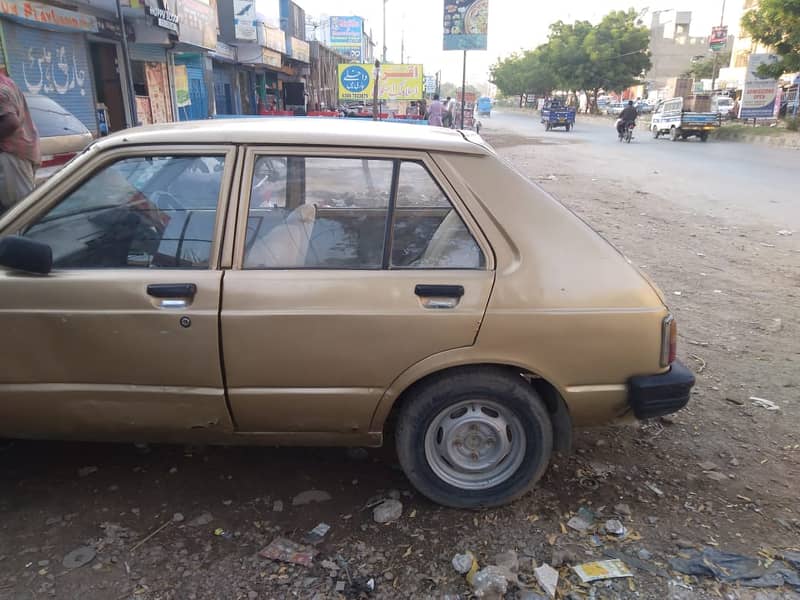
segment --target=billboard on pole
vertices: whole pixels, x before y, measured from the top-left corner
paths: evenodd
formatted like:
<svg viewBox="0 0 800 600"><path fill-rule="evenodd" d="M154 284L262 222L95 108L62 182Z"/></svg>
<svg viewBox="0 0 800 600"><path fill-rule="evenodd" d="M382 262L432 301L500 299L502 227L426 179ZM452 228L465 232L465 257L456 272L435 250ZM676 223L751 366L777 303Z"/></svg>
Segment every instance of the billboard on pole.
<svg viewBox="0 0 800 600"><path fill-rule="evenodd" d="M359 63L362 59L363 25L363 18L356 16L331 16L329 20L330 35L329 46L335 51L341 55L345 56L349 61Z"/></svg>
<svg viewBox="0 0 800 600"><path fill-rule="evenodd" d="M717 52L722 50L727 45L728 35L728 30L727 26L712 27L712 33L710 39L710 47L712 51Z"/></svg>
<svg viewBox="0 0 800 600"><path fill-rule="evenodd" d="M419 100L424 97L423 74L423 64L387 64L381 66L378 87L378 99L385 101L408 100ZM339 64L338 69L338 101L372 100L374 87L374 64Z"/></svg>
<svg viewBox="0 0 800 600"><path fill-rule="evenodd" d="M777 56L769 54L750 54L741 100L739 117L743 119L754 118L772 118L775 112L775 106L777 98L777 81L773 79L765 79L758 75L758 68L762 65L774 63L778 60Z"/></svg>
<svg viewBox="0 0 800 600"><path fill-rule="evenodd" d="M443 45L444 50L487 50L488 14L488 6L489 0L444 0L444 7L443 24L444 28Z"/></svg>

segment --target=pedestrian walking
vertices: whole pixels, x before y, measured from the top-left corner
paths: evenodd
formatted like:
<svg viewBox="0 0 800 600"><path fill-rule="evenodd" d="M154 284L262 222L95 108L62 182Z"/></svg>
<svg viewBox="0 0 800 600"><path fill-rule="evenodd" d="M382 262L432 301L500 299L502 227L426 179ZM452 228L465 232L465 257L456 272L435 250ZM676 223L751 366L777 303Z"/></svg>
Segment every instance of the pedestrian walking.
<svg viewBox="0 0 800 600"><path fill-rule="evenodd" d="M0 72L0 213L4 212L16 204L32 191L35 181L35 171L38 167L41 159L38 134L31 118L25 98L11 78Z"/></svg>
<svg viewBox="0 0 800 600"><path fill-rule="evenodd" d="M440 127L444 126L443 121L443 115L445 112L444 106L440 100L438 94L435 94L426 114L428 120L428 124L432 126L436 126Z"/></svg>
<svg viewBox="0 0 800 600"><path fill-rule="evenodd" d="M453 119L454 115L455 100L454 100L449 96L447 96L443 106L443 126L448 128L452 128L454 123Z"/></svg>

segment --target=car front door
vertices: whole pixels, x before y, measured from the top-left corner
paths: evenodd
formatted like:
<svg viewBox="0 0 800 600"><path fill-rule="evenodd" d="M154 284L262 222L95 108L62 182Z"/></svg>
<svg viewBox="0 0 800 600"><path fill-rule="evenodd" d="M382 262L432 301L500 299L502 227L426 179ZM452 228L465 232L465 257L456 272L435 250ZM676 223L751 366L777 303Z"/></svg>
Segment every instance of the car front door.
<svg viewBox="0 0 800 600"><path fill-rule="evenodd" d="M432 176L435 166L425 154L307 149L278 150L250 149L246 160L232 271L225 274L221 319L223 355L231 409L239 431L276 433L299 440L334 440L339 436L366 435L378 401L391 382L415 363L441 352L474 344L494 282L493 256L472 219L445 182Z"/></svg>
<svg viewBox="0 0 800 600"><path fill-rule="evenodd" d="M0 436L102 439L185 439L232 430L222 382L218 332L221 279L218 256L236 153L234 146L191 147L109 150L86 162L5 230L50 245L53 255L53 272L43 277L0 269L0 366Z"/></svg>

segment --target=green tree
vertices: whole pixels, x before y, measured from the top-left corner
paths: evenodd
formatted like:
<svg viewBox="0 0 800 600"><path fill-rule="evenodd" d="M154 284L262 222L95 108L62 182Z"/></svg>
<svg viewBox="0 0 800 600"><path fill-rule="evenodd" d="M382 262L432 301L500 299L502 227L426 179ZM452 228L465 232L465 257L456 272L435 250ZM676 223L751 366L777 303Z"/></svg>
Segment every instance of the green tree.
<svg viewBox="0 0 800 600"><path fill-rule="evenodd" d="M687 70L682 75L696 79L718 79L720 70L730 64L731 56L731 51L719 53L716 58L716 69L715 66L715 61L713 56L693 61Z"/></svg>
<svg viewBox="0 0 800 600"><path fill-rule="evenodd" d="M762 75L777 78L786 73L800 71L800 0L761 0L757 9L751 10L744 15L741 22L744 29L757 41L772 48L781 59L774 64L761 66L760 71Z"/></svg>
<svg viewBox="0 0 800 600"><path fill-rule="evenodd" d="M522 64L523 56L515 53L495 63L490 69L490 81L495 84L502 95L506 97L519 97L519 103L522 104L522 98L526 92Z"/></svg>

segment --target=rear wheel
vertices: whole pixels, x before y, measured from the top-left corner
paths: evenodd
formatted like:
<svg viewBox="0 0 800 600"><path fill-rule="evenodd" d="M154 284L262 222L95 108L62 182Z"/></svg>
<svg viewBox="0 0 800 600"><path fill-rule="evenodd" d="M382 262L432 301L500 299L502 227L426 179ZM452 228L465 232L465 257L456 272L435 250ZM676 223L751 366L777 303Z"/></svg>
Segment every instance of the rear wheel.
<svg viewBox="0 0 800 600"><path fill-rule="evenodd" d="M680 135L680 130L675 127L674 126L670 128L670 140L674 142L678 140Z"/></svg>
<svg viewBox="0 0 800 600"><path fill-rule="evenodd" d="M544 473L552 451L552 425L547 411L537 393L522 377L493 368L470 368L438 378L415 390L400 414L396 431L397 452L401 466L412 484L423 494L437 503L456 508L477 508L506 504L527 492Z"/></svg>
<svg viewBox="0 0 800 600"><path fill-rule="evenodd" d="M653 139L659 139L660 136L660 132L657 126L653 126L652 129L652 135Z"/></svg>
<svg viewBox="0 0 800 600"><path fill-rule="evenodd" d="M570 132L571 129L571 125L570 124L566 124L566 127L565 125L566 132Z"/></svg>
<svg viewBox="0 0 800 600"><path fill-rule="evenodd" d="M707 132L703 132L700 134L700 138L701 142L707 142L708 138L709 137Z"/></svg>

